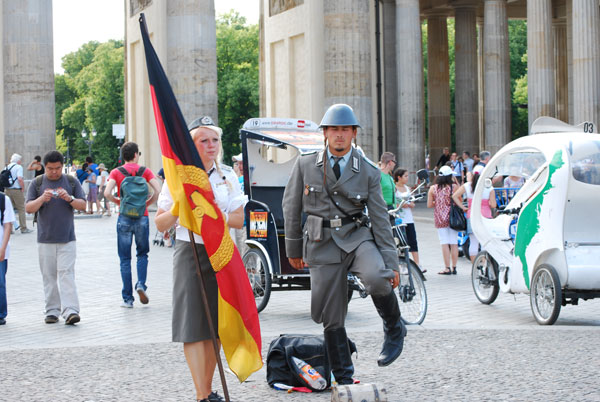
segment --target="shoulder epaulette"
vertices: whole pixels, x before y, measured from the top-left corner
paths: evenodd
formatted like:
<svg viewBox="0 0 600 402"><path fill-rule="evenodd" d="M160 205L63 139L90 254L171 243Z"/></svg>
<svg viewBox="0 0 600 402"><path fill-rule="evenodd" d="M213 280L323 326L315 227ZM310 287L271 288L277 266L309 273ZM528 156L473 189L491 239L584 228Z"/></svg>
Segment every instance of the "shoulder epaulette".
<svg viewBox="0 0 600 402"><path fill-rule="evenodd" d="M372 166L373 168L378 169L378 168L377 164L365 156L366 155L361 154L362 158L367 164Z"/></svg>
<svg viewBox="0 0 600 402"><path fill-rule="evenodd" d="M220 167L222 171L233 172L233 168L229 166L224 164L220 164Z"/></svg>

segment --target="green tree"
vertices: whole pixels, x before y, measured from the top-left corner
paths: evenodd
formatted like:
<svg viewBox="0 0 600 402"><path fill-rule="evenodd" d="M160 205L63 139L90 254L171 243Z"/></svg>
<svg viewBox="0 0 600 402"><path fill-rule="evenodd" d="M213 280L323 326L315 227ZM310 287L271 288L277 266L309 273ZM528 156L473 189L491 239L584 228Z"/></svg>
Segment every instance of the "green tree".
<svg viewBox="0 0 600 402"><path fill-rule="evenodd" d="M216 25L217 44L218 104L219 124L223 131L223 137L224 159L225 163L230 164L231 156L240 152L239 130L247 119L258 116L259 110L259 76L258 72L259 48L259 32L257 24L251 25L246 25L246 19L237 12L231 11L218 17Z"/></svg>
<svg viewBox="0 0 600 402"><path fill-rule="evenodd" d="M71 157L76 162L83 161L88 154L89 149L81 135L82 129L89 133L95 130L97 134L92 145L92 154L96 162L104 162L109 168L116 166L118 157L118 140L112 136L112 124L118 122L124 114L123 96L124 92L124 57L122 41L111 40L105 43L91 42L84 45L78 50L63 57L64 75L55 75L56 109L56 131L61 140L56 143L66 143Z"/></svg>
<svg viewBox="0 0 600 402"><path fill-rule="evenodd" d="M510 88L512 96L511 106L512 140L528 134L527 97L527 22L524 20L509 20L508 28L509 32L510 75ZM523 89L525 97L523 97Z"/></svg>

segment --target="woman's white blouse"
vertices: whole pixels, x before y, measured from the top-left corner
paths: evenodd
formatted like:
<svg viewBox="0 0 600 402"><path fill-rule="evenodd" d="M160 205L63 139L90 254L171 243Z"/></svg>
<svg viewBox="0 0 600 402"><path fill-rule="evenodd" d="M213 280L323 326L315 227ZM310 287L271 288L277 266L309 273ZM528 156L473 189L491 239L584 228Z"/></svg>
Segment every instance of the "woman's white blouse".
<svg viewBox="0 0 600 402"><path fill-rule="evenodd" d="M245 205L247 201L247 196L242 193L240 184L234 171L228 166L220 164L219 166L222 174L220 175L214 166L208 171L209 178L216 202L221 211L228 214ZM173 205L173 200L166 181L164 182L157 203L158 208L169 212ZM179 225L179 220L177 220L176 229L176 237L178 240L189 241L188 229ZM194 233L195 242L199 244L203 244L202 237Z"/></svg>

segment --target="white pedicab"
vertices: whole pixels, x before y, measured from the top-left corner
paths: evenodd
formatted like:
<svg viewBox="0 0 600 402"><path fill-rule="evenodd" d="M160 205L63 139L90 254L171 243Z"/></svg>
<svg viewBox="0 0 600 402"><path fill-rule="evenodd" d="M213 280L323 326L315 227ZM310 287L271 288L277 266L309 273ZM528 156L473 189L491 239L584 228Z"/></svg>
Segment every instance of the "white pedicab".
<svg viewBox="0 0 600 402"><path fill-rule="evenodd" d="M600 215L597 210L600 194L600 135L594 134L595 128L591 122L572 127L556 119L541 117L534 122L529 136L520 138L504 146L491 160L483 171L476 188L472 205L471 222L474 233L485 250L477 255L472 268L472 282L475 295L483 304L491 304L497 297L499 290L506 293L529 293L532 312L537 322L543 325L552 325L559 316L561 306L568 304L577 305L579 301L600 297ZM510 195L508 204L491 219L483 218L480 211L483 187L493 185L506 176L519 176L525 178L524 186Z"/></svg>

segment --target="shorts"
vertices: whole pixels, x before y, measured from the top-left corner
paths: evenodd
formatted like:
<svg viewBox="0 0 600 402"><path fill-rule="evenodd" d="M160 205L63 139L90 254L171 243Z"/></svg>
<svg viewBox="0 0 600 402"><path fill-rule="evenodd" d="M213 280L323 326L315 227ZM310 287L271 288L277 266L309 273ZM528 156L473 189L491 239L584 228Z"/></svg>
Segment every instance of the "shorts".
<svg viewBox="0 0 600 402"><path fill-rule="evenodd" d="M453 245L451 244L457 245L458 239L458 232L455 230L450 228L450 227L447 227L443 228L438 228L438 234L439 240L441 245L448 244Z"/></svg>

